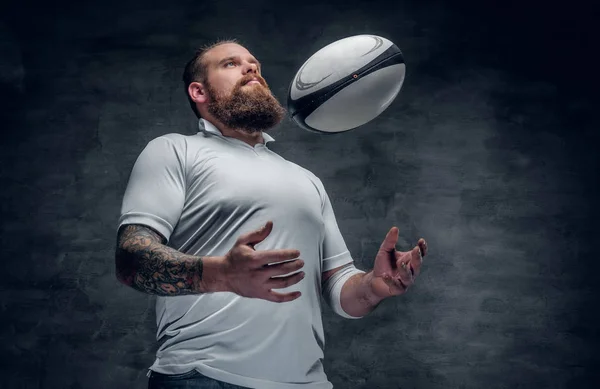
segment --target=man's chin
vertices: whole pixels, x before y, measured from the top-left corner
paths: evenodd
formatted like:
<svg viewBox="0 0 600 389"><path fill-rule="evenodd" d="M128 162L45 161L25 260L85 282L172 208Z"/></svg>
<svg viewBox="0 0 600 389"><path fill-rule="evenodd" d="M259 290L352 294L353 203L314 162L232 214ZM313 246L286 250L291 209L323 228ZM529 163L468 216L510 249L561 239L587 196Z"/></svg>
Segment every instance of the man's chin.
<svg viewBox="0 0 600 389"><path fill-rule="evenodd" d="M285 115L285 110L277 101L270 91L259 82L251 82L237 88L232 97L227 99L218 99L211 103L208 108L212 116L226 126L234 130L252 134L263 131L266 132L280 123Z"/></svg>
<svg viewBox="0 0 600 389"><path fill-rule="evenodd" d="M267 91L265 87L261 84L256 82L252 82L242 86L239 90L242 93L248 95L246 94L258 93L263 94Z"/></svg>

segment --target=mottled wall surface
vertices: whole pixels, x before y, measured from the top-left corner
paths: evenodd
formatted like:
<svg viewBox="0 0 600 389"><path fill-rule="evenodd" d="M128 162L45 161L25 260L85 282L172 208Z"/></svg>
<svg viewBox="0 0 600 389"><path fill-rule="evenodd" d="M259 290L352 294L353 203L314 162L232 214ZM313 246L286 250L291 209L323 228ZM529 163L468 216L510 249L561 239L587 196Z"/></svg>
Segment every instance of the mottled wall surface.
<svg viewBox="0 0 600 389"><path fill-rule="evenodd" d="M115 234L121 199L134 160L149 140L166 133L195 133L195 119L186 101L180 79L183 66L195 47L217 38L239 37L265 65L265 76L277 97L284 101L289 83L302 62L324 45L352 34L371 33L388 37L402 49L407 59L407 78L400 96L379 118L359 129L332 137L305 132L287 121L273 131L273 149L321 177L332 199L341 230L359 268L369 270L380 242L393 224L400 228L399 248L407 249L424 236L432 247L417 284L407 295L385 301L363 320L346 320L325 309L326 348L325 369L336 388L591 388L598 379L598 315L597 256L593 248L599 236L596 225L598 190L598 128L595 67L598 63L593 54L591 12L574 2L555 10L551 4L442 2L355 2L303 3L173 1L140 5L133 1L70 3L40 6L26 1L11 3L0 22L1 176L0 388L144 388L156 348L153 298L119 285L114 276Z"/></svg>

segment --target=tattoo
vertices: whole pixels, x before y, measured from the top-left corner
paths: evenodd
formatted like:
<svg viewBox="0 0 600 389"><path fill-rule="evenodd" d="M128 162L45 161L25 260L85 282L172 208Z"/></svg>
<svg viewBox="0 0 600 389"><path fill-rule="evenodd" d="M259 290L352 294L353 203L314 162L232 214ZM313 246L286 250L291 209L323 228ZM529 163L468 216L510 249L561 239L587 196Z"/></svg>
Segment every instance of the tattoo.
<svg viewBox="0 0 600 389"><path fill-rule="evenodd" d="M184 254L162 243L167 241L162 235L148 227L140 225L126 225L119 231L116 253L116 264L117 278L123 283L145 293L164 296L188 295L201 293L200 282L202 278L202 261L200 257Z"/></svg>

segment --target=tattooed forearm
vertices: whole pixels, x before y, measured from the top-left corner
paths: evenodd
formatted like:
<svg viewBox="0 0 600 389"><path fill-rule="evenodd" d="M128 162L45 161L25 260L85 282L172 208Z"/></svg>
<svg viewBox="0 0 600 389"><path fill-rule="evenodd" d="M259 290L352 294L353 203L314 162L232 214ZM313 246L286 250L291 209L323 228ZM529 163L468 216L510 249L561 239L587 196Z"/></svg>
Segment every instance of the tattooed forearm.
<svg viewBox="0 0 600 389"><path fill-rule="evenodd" d="M118 238L116 257L117 278L123 283L145 293L166 296L172 296L202 293L201 286L203 264L200 258L182 253L161 243L162 236L151 229L140 225L126 225L121 231Z"/></svg>

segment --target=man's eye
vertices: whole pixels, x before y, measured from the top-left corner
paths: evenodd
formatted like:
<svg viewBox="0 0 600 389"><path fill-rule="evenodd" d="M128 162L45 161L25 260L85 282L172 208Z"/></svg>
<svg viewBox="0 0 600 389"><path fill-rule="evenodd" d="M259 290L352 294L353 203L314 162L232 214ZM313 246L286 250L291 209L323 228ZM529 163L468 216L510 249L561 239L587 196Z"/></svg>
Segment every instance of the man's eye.
<svg viewBox="0 0 600 389"><path fill-rule="evenodd" d="M230 65L235 65L235 62L234 61L230 61L224 64L226 65L224 66L228 67Z"/></svg>

